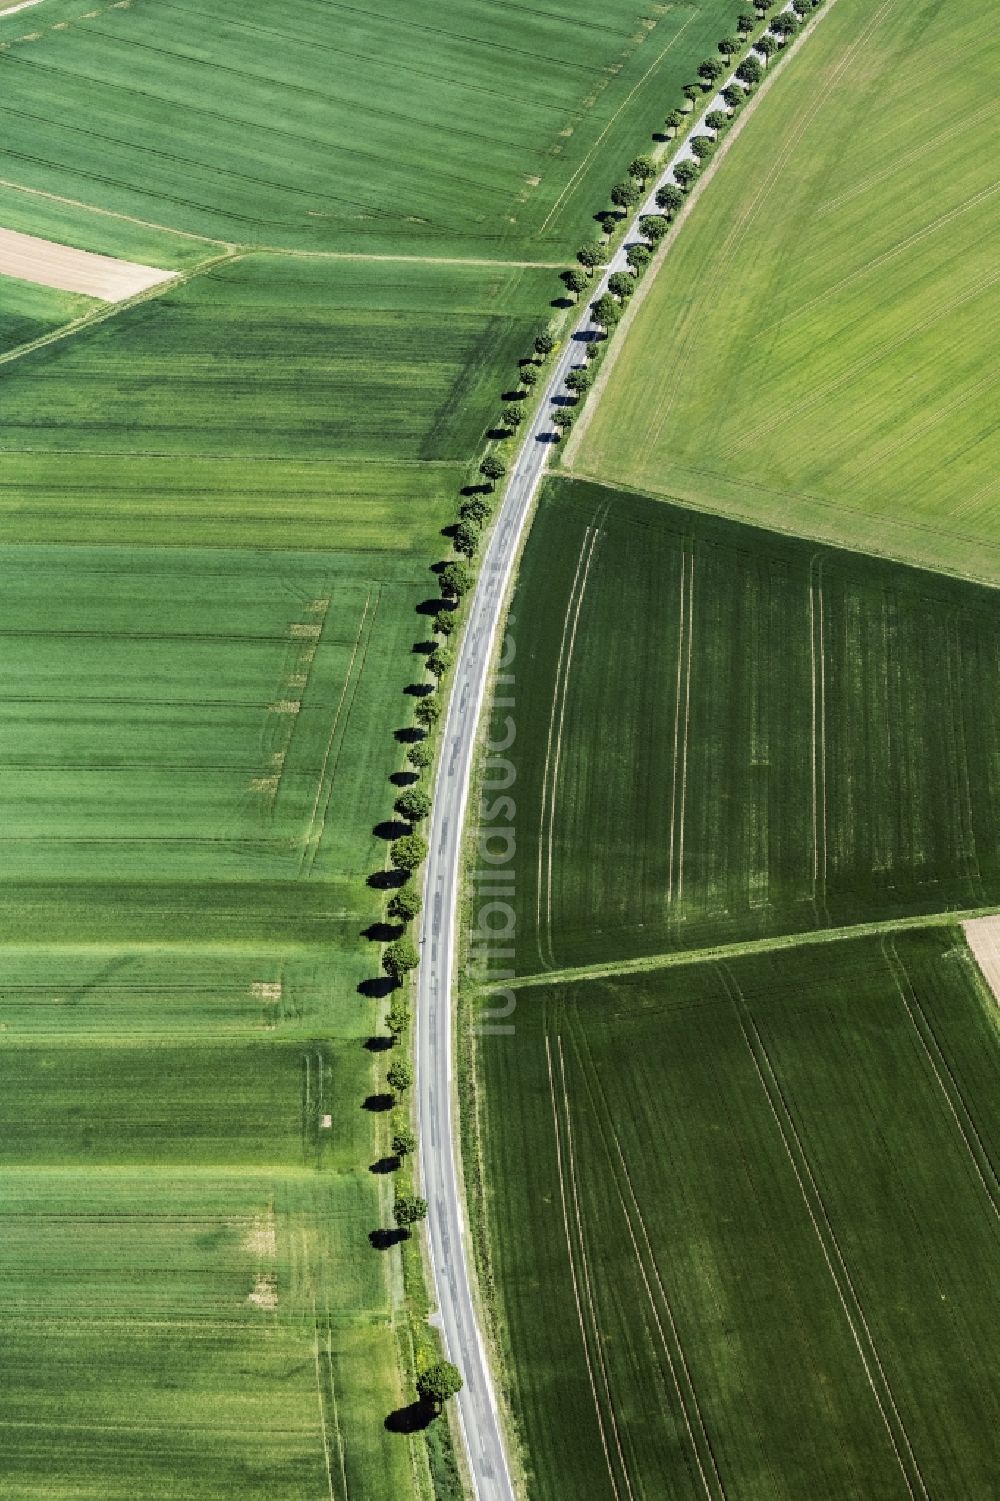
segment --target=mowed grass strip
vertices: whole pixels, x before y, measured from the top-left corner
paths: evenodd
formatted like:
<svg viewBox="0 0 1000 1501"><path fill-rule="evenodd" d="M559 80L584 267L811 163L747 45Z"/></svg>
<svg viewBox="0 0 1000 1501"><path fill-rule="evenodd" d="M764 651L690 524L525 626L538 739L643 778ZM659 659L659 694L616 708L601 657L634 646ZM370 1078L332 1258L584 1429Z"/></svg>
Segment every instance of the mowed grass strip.
<svg viewBox="0 0 1000 1501"><path fill-rule="evenodd" d="M871 940L539 991L518 996L515 1034L480 1038L487 1220L508 1384L535 1495L719 1497L784 1498L939 1494L988 1501L998 1458L988 1375L999 1322L995 1172L975 1141L996 1142L996 1093L979 1089L984 1070L996 1066L997 1022L957 931L940 928L899 937L890 953Z"/></svg>
<svg viewBox="0 0 1000 1501"><path fill-rule="evenodd" d="M522 973L953 908L979 907L1000 898L995 828L998 816L997 609L993 590L797 541L583 482L550 479L526 551L515 600L517 741L508 753L517 774L517 963ZM509 709L496 709L499 742Z"/></svg>
<svg viewBox="0 0 1000 1501"><path fill-rule="evenodd" d="M584 232L609 183L646 133L655 130L696 64L733 23L733 0L714 0L642 13L628 0L580 9L562 3L509 16L469 0L434 4L325 5L299 0L256 14L234 0L206 9L187 0L96 5L87 13L65 0L48 0L44 11L2 22L3 123L0 179L87 205L226 241L303 248L409 245L437 253L517 254L536 240L565 250ZM73 242L95 234L94 217L81 210L68 230ZM121 220L125 236L138 228Z"/></svg>
<svg viewBox="0 0 1000 1501"><path fill-rule="evenodd" d="M994 252L1000 207L993 165L1000 147L1000 125L988 99L1000 52L988 0L934 10L840 0L748 121L672 248L626 339L573 464L578 471L751 520L987 580L1000 576L995 473L998 453L989 364L1000 299ZM976 149L960 147L968 132Z"/></svg>
<svg viewBox="0 0 1000 1501"><path fill-rule="evenodd" d="M321 261L256 255L224 264L77 337L0 369L5 414L5 449L303 459L466 460L494 416L498 368L510 374L540 328L552 287L551 272L389 262Z"/></svg>

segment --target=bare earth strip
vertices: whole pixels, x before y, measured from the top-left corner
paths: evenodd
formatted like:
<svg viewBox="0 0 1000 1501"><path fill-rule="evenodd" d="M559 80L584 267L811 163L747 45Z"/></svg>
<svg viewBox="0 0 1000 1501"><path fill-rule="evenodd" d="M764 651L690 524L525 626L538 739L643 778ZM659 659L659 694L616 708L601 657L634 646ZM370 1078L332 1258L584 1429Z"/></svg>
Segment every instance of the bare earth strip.
<svg viewBox="0 0 1000 1501"><path fill-rule="evenodd" d="M966 939L985 979L1000 1003L1000 915L991 915L970 920L962 923Z"/></svg>
<svg viewBox="0 0 1000 1501"><path fill-rule="evenodd" d="M37 5L42 0L20 0L20 3L10 5L4 8L0 9L0 17L2 17L19 12Z"/></svg>
<svg viewBox="0 0 1000 1501"><path fill-rule="evenodd" d="M109 302L120 301L174 277L177 273L80 250L8 229L0 229L0 274L64 291L88 295Z"/></svg>

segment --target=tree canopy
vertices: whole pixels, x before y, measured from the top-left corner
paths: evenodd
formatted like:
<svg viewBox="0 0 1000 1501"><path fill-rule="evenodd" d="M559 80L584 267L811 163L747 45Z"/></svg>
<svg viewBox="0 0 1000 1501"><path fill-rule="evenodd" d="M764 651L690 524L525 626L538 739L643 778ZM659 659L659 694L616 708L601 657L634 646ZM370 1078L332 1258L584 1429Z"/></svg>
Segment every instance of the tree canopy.
<svg viewBox="0 0 1000 1501"><path fill-rule="evenodd" d="M426 860L428 846L420 834L411 833L394 841L390 847L390 861L395 869L411 873L419 867Z"/></svg>
<svg viewBox="0 0 1000 1501"><path fill-rule="evenodd" d="M438 1408L461 1391L464 1383L461 1373L455 1365L445 1360L438 1360L418 1374L416 1385L419 1397L426 1403Z"/></svg>

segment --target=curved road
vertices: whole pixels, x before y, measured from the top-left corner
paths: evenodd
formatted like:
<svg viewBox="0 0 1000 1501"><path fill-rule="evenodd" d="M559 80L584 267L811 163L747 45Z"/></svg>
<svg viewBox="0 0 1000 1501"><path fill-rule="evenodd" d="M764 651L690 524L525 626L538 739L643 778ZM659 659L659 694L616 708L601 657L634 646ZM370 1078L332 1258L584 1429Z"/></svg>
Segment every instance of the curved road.
<svg viewBox="0 0 1000 1501"><path fill-rule="evenodd" d="M635 214L617 253L588 293L587 308L553 360L537 415L530 425L508 479L506 492L484 555L457 661L444 725L428 838L416 1011L416 1092L423 1192L429 1206L427 1224L430 1258L446 1354L463 1371L465 1386L456 1401L477 1501L516 1501L493 1382L471 1292L464 1212L456 1159L459 1138L453 1129L452 1042L452 989L462 841L478 726L483 708L494 645L510 586L520 543L553 443L551 411L566 400L565 378L572 366L584 363L583 344L597 334L588 303L605 290L608 275L627 268L625 248L636 240L638 218L656 210L655 190L673 179L673 165L693 153L685 142ZM724 105L716 93L692 130L704 129L704 113ZM731 75L720 81L720 90L732 81Z"/></svg>

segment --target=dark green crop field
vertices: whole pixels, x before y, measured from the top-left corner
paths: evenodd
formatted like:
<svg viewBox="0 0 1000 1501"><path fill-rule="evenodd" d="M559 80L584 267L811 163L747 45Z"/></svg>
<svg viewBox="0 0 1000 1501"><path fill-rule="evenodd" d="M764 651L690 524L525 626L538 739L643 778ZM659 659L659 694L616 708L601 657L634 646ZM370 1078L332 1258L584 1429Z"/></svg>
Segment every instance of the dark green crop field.
<svg viewBox="0 0 1000 1501"><path fill-rule="evenodd" d="M527 548L515 600L517 740L510 753L517 775L519 973L918 913L971 908L1000 900L1000 861L995 833L1000 815L1000 617L992 590L802 542L579 481L549 480Z"/></svg>
<svg viewBox="0 0 1000 1501"><path fill-rule="evenodd" d="M554 982L518 992L513 1035L481 1038L482 1122L492 1269L500 1297L502 1342L515 1418L526 1444L531 1496L551 1498L783 1501L931 1497L990 1501L1000 1460L993 1359L1000 1328L997 1264L997 1009L956 929L932 928L885 943L865 939L569 985Z"/></svg>
<svg viewBox="0 0 1000 1501"><path fill-rule="evenodd" d="M354 4L291 0L265 10L226 0L207 7L192 0L46 1L45 8L0 20L0 205L0 221L19 229L7 208L62 225L61 239L104 250L113 236L122 256L182 265L191 245L175 235L150 240L152 225L231 243L314 249L422 249L431 254L515 255L532 246L565 254L583 234L610 181L641 145L734 16L732 0L643 7L630 0L579 7L560 1L513 11L472 0Z"/></svg>

